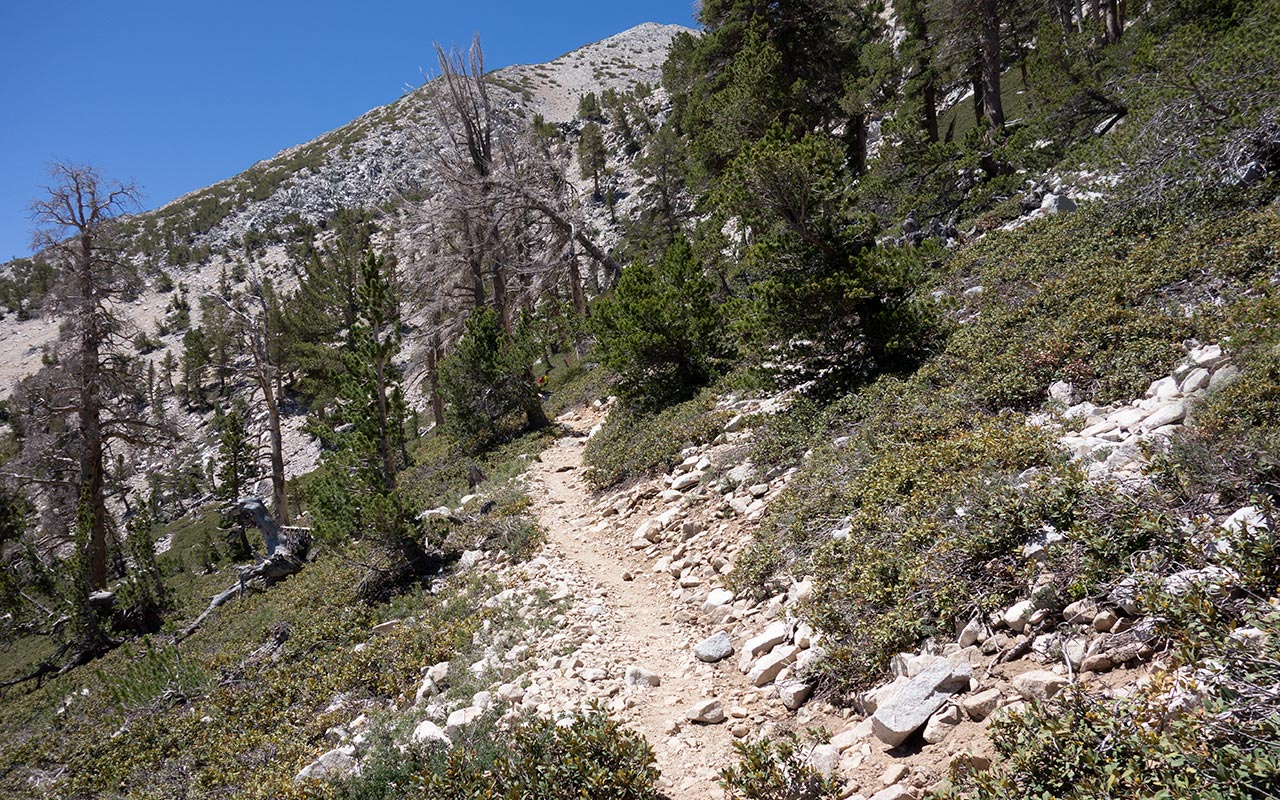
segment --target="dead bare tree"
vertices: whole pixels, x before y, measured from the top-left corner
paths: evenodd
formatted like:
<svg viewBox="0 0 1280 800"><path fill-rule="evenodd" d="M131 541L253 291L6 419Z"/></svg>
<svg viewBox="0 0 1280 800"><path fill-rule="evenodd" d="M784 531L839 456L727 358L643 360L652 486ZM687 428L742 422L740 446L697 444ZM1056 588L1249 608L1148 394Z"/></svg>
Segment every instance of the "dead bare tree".
<svg viewBox="0 0 1280 800"><path fill-rule="evenodd" d="M279 349L273 340L281 334L278 328L280 316L272 306L274 297L271 285L256 275L249 292L234 301L215 295L236 321L234 328L241 341L241 349L249 355L248 377L261 397L262 407L266 414L269 444L268 453L274 514L281 525L289 525L291 520L286 486L282 426L283 372L279 363Z"/></svg>
<svg viewBox="0 0 1280 800"><path fill-rule="evenodd" d="M436 49L441 75L431 93L438 138L431 144L431 168L440 181L440 191L421 209L434 231L447 244L434 252L438 259L428 268L438 285L470 288L473 308L492 304L507 331L513 330L515 308L529 305L528 293L536 287L549 287L562 278L568 281L576 310L585 314L586 304L580 267L565 255L580 249L613 276L620 271L616 262L601 248L590 233L571 183L566 179L567 157L558 157L496 109L484 71L483 53L477 38L466 52Z"/></svg>
<svg viewBox="0 0 1280 800"><path fill-rule="evenodd" d="M32 216L38 227L32 243L61 271L63 290L57 301L65 320L59 344L68 357L62 374L66 391L45 393L45 412L57 416L74 415L77 421L78 494L89 524L86 552L88 585L95 589L107 589L107 529L105 453L109 442L117 439L144 445L149 423L126 412L115 402L129 378L124 351L123 324L115 307L138 279L114 242L118 216L136 206L139 193L134 185L106 180L91 166L57 163L50 168L53 183L46 188L47 196L31 204Z"/></svg>

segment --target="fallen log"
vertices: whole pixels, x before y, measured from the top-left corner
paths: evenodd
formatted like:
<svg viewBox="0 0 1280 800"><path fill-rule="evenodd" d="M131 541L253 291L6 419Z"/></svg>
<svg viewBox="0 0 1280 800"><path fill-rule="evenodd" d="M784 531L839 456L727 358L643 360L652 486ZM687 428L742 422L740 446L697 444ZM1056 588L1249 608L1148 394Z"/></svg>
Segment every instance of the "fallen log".
<svg viewBox="0 0 1280 800"><path fill-rule="evenodd" d="M305 564L312 542L309 528L291 526L284 528L277 525L266 510L260 498L246 497L237 501L237 507L252 520L262 533L269 554L255 565L236 567L237 583L212 597L208 607L176 635L175 641L180 641L190 636L215 610L231 600L251 591L262 591L286 577L300 572Z"/></svg>

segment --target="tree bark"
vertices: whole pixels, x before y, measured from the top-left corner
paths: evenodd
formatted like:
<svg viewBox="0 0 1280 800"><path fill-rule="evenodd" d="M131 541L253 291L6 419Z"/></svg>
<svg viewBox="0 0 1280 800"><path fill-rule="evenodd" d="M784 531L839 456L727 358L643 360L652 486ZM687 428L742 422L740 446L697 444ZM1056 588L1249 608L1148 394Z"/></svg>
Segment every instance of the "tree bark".
<svg viewBox="0 0 1280 800"><path fill-rule="evenodd" d="M983 117L989 126L996 131L1002 129L1005 121L1002 104L1000 80L1001 74L1001 53L1000 22L996 0L982 0L979 23L981 27L980 42L981 62L982 104Z"/></svg>
<svg viewBox="0 0 1280 800"><path fill-rule="evenodd" d="M88 503L89 523L88 561L89 585L95 589L107 589L107 557L104 458L104 450L99 392L101 365L100 347L102 334L96 323L96 283L93 276L93 235L85 231L80 236L80 288L84 314L80 345L80 402L79 419L82 441L80 468L81 502Z"/></svg>
<svg viewBox="0 0 1280 800"><path fill-rule="evenodd" d="M921 91L921 96L923 107L923 128L930 142L939 142L939 134L937 108L937 89L935 80L931 71L928 71L928 65L922 62L921 69L925 71Z"/></svg>
<svg viewBox="0 0 1280 800"><path fill-rule="evenodd" d="M1123 32L1123 26L1121 0L1104 0L1104 33L1105 41L1109 44L1113 44L1119 41Z"/></svg>
<svg viewBox="0 0 1280 800"><path fill-rule="evenodd" d="M440 391L438 366L440 353L438 341L433 340L427 348L427 367L430 389L430 397L433 419L436 426L441 427L445 424L443 400Z"/></svg>

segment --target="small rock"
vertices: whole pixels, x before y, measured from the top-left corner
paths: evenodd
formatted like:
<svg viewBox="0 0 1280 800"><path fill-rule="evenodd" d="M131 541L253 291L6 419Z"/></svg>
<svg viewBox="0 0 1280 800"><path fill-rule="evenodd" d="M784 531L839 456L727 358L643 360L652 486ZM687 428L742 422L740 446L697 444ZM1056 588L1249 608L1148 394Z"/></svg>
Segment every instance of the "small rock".
<svg viewBox="0 0 1280 800"><path fill-rule="evenodd" d="M376 625L371 629L370 634L374 636L389 632L399 626L401 623L401 619L394 619Z"/></svg>
<svg viewBox="0 0 1280 800"><path fill-rule="evenodd" d="M974 618L967 623L960 633L958 640L960 647L968 647L979 643L983 629L982 623L978 618Z"/></svg>
<svg viewBox="0 0 1280 800"><path fill-rule="evenodd" d="M930 717L924 728L923 737L926 743L935 744L942 741L961 721L961 708L953 703L949 703Z"/></svg>
<svg viewBox="0 0 1280 800"><path fill-rule="evenodd" d="M483 714L482 709L473 706L455 710L448 716L445 727L445 734L450 738L454 735L463 727L472 723Z"/></svg>
<svg viewBox="0 0 1280 800"><path fill-rule="evenodd" d="M784 668L794 662L800 650L798 647L790 645L776 647L760 658L751 668L747 675L748 681L757 687L762 686L774 680Z"/></svg>
<svg viewBox="0 0 1280 800"><path fill-rule="evenodd" d="M661 685L661 678L655 673L642 667L633 665L626 669L624 681L626 686L641 687L656 687Z"/></svg>
<svg viewBox="0 0 1280 800"><path fill-rule="evenodd" d="M706 612L717 606L722 606L731 604L734 599L734 594L727 589L721 588L716 588L709 593L707 598L702 605L702 610Z"/></svg>
<svg viewBox="0 0 1280 800"><path fill-rule="evenodd" d="M841 754L839 749L829 744L824 744L813 747L808 757L809 765L825 778L830 778L835 772L839 764Z"/></svg>
<svg viewBox="0 0 1280 800"><path fill-rule="evenodd" d="M701 702L689 709L686 716L689 721L700 724L718 724L724 722L726 718L724 710L720 701L716 699L709 699Z"/></svg>
<svg viewBox="0 0 1280 800"><path fill-rule="evenodd" d="M438 742L447 746L451 745L451 740L444 730L430 720L424 720L415 727L412 736L413 741L421 743L426 742Z"/></svg>
<svg viewBox="0 0 1280 800"><path fill-rule="evenodd" d="M677 491L684 491L699 484L702 478L702 473L696 472L689 472L677 477L671 484L670 489Z"/></svg>
<svg viewBox="0 0 1280 800"><path fill-rule="evenodd" d="M1066 622L1074 624L1091 624L1093 619L1098 614L1098 606L1093 600L1086 598L1067 605L1063 610L1063 618Z"/></svg>
<svg viewBox="0 0 1280 800"><path fill-rule="evenodd" d="M1066 678L1055 673L1044 670L1034 670L1016 676L1012 682L1014 688L1025 700L1036 700L1043 701L1051 698L1069 683Z"/></svg>
<svg viewBox="0 0 1280 800"><path fill-rule="evenodd" d="M902 784L895 784L880 791L871 796L868 800L915 800L915 795L909 786Z"/></svg>
<svg viewBox="0 0 1280 800"><path fill-rule="evenodd" d="M782 703L789 710L796 710L806 702L812 691L812 687L808 682L794 680L790 680L777 685L778 693Z"/></svg>
<svg viewBox="0 0 1280 800"><path fill-rule="evenodd" d="M1018 633L1023 632L1030 617L1034 610L1034 606L1031 600L1026 600L1013 604L1002 616L1002 621L1011 629Z"/></svg>
<svg viewBox="0 0 1280 800"><path fill-rule="evenodd" d="M726 631L721 631L703 640L694 648L696 657L701 661L707 663L714 663L730 656L735 652L729 635Z"/></svg>
<svg viewBox="0 0 1280 800"><path fill-rule="evenodd" d="M1001 693L999 689L991 688L966 697L961 704L966 714L975 722L980 722L992 713L999 705L1001 698Z"/></svg>
<svg viewBox="0 0 1280 800"><path fill-rule="evenodd" d="M307 780L325 780L344 777L357 774L360 768L359 763L354 756L354 748L348 745L329 750L299 772L294 779L295 784L301 783Z"/></svg>
<svg viewBox="0 0 1280 800"><path fill-rule="evenodd" d="M902 782L907 778L910 773L909 768L905 765L900 763L892 765L886 769L881 778L881 782L882 786L891 786Z"/></svg>
<svg viewBox="0 0 1280 800"><path fill-rule="evenodd" d="M1095 630L1102 632L1109 632L1119 619L1118 615L1113 611L1109 609L1103 609L1096 614L1091 623Z"/></svg>

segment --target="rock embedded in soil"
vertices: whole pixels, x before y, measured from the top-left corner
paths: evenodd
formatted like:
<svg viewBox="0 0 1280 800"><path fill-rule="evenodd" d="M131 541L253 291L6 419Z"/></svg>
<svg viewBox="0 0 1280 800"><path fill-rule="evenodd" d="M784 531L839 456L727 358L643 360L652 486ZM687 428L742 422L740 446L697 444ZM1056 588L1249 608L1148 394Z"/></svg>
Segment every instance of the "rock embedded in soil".
<svg viewBox="0 0 1280 800"><path fill-rule="evenodd" d="M724 722L726 718L725 712L721 703L718 699L703 700L689 709L686 716L689 721L700 724L718 724Z"/></svg>
<svg viewBox="0 0 1280 800"><path fill-rule="evenodd" d="M1017 676L1012 680L1013 687L1025 700L1046 700L1052 698L1068 684L1068 680L1063 676L1044 670L1034 670Z"/></svg>
<svg viewBox="0 0 1280 800"><path fill-rule="evenodd" d="M872 729L877 738L891 747L899 746L913 733L927 723L930 717L949 700L952 693L968 685L972 673L969 664L955 664L944 659L940 659L909 679L888 699L880 703L872 718Z"/></svg>
<svg viewBox="0 0 1280 800"><path fill-rule="evenodd" d="M695 656L701 661L707 663L714 663L731 656L735 651L728 632L721 631L703 640L695 646Z"/></svg>

